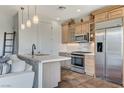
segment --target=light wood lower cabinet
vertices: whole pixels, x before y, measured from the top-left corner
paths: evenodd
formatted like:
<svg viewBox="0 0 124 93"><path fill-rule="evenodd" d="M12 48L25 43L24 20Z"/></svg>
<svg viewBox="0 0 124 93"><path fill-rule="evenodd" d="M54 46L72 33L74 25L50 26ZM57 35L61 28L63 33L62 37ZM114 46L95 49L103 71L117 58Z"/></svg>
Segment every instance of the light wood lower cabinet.
<svg viewBox="0 0 124 93"><path fill-rule="evenodd" d="M95 76L95 62L94 55L86 55L85 58L85 72L86 74L91 76Z"/></svg>

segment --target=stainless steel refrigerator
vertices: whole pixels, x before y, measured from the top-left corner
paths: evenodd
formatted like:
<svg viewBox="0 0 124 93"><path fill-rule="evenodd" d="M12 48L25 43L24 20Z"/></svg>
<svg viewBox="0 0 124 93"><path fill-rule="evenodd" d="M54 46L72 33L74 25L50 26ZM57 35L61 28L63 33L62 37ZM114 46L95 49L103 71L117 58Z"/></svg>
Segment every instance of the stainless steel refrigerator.
<svg viewBox="0 0 124 93"><path fill-rule="evenodd" d="M121 18L117 19L104 22L98 23L97 22L95 26L96 32L95 30L96 34L95 32L96 38L96 45L95 43L96 47L96 77L98 78L105 79L105 80L120 84L122 84L122 71L123 55L123 27L122 29L123 19Z"/></svg>

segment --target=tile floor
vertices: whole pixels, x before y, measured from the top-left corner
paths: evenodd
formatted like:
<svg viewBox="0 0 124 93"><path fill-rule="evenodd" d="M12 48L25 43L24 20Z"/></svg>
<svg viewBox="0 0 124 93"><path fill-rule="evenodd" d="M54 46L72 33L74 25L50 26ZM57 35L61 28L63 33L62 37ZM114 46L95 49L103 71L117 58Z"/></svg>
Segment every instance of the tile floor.
<svg viewBox="0 0 124 93"><path fill-rule="evenodd" d="M62 76L61 74L62 77L61 78L62 80L59 84L58 88L118 88L122 87L122 86L109 82L108 82L104 80L100 80L84 74L80 74L66 69L62 69Z"/></svg>

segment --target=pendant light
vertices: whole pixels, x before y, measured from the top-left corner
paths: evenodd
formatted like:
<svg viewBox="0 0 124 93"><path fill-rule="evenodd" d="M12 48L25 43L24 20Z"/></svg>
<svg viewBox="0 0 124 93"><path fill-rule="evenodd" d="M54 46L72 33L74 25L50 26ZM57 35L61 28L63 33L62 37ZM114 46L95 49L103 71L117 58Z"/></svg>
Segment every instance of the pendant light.
<svg viewBox="0 0 124 93"><path fill-rule="evenodd" d="M39 19L36 12L37 8L35 5L35 13L33 17L33 22L34 24L38 24L39 20Z"/></svg>
<svg viewBox="0 0 124 93"><path fill-rule="evenodd" d="M26 24L29 29L31 26L31 22L29 14L29 5L28 8L28 19Z"/></svg>
<svg viewBox="0 0 124 93"><path fill-rule="evenodd" d="M23 12L24 8L22 6L21 8L22 14L22 18L21 29L24 30L25 29L25 25L23 21Z"/></svg>

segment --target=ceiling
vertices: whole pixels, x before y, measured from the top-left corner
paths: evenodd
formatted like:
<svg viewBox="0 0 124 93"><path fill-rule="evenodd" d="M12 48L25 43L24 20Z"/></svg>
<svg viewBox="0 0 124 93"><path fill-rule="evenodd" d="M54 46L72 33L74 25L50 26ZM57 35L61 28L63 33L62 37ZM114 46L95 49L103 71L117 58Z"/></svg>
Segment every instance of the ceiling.
<svg viewBox="0 0 124 93"><path fill-rule="evenodd" d="M90 14L91 12L106 6L107 5L65 5L66 9L65 10L61 10L57 8L60 6L56 5L41 5L37 6L37 12L39 16L44 17L55 20L57 20L58 17L61 21L66 20L72 18L82 17ZM6 6L2 5L4 6L0 6L0 11L1 15L2 13L7 15L12 16L17 13L18 10L19 12L21 6L17 5L19 6L10 5L12 6ZM30 8L30 15L33 15L34 11L34 6L29 6ZM23 6L25 9L25 13L27 13L27 6ZM80 9L80 12L77 12L77 9Z"/></svg>

